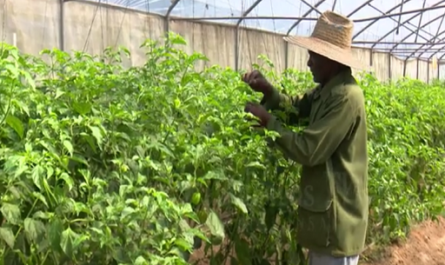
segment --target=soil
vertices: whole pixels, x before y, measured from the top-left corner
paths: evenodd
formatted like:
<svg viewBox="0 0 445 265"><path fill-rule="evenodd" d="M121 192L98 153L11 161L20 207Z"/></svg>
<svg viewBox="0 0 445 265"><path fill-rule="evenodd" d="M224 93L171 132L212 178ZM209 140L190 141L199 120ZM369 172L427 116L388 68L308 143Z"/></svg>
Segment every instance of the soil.
<svg viewBox="0 0 445 265"><path fill-rule="evenodd" d="M440 217L438 221L427 221L420 224L413 228L407 240L403 243L395 244L388 247L383 251L375 249L368 249L368 252L374 257L372 261L364 261L363 258L359 265L445 265L445 219ZM190 265L199 260L202 260L196 264L203 265L208 265L209 263L202 259L204 255L204 248L202 247L193 253L190 260ZM230 261L225 264L220 265L230 265Z"/></svg>
<svg viewBox="0 0 445 265"><path fill-rule="evenodd" d="M378 261L375 261L367 263L362 263L365 265L445 265L445 219L440 217L438 221L427 221L415 227L410 234L406 242L399 245L394 245L387 248Z"/></svg>

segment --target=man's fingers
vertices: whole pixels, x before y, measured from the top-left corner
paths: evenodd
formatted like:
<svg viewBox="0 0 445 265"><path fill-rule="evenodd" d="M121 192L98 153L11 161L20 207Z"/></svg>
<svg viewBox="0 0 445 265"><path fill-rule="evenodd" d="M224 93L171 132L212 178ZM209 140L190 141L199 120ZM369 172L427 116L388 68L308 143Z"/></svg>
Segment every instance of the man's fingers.
<svg viewBox="0 0 445 265"><path fill-rule="evenodd" d="M253 84L253 83L255 79L255 74L254 73L250 73L248 79L249 77L249 84Z"/></svg>
<svg viewBox="0 0 445 265"><path fill-rule="evenodd" d="M246 73L242 76L243 81L247 83L249 82L250 77L250 73L248 72Z"/></svg>
<svg viewBox="0 0 445 265"><path fill-rule="evenodd" d="M255 104L251 102L247 102L245 106L245 112L252 112L253 109L255 105L253 105Z"/></svg>
<svg viewBox="0 0 445 265"><path fill-rule="evenodd" d="M252 72L246 73L243 75L242 76L242 80L254 89L256 90L258 89L257 87L263 80L261 75L258 71L254 71Z"/></svg>
<svg viewBox="0 0 445 265"><path fill-rule="evenodd" d="M246 112L250 112L250 105L251 107L250 103L247 103L245 106L244 111Z"/></svg>

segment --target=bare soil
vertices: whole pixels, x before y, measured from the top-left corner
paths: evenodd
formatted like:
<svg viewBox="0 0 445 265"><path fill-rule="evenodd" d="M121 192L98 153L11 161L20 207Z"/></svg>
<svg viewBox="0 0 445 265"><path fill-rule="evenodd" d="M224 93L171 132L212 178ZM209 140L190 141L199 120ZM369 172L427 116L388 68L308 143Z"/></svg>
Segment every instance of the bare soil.
<svg viewBox="0 0 445 265"><path fill-rule="evenodd" d="M387 248L385 250L382 254L379 260L367 263L362 263L365 265L445 265L445 219L440 217L438 221L427 221L422 223L414 228L405 242L399 245L394 245Z"/></svg>
<svg viewBox="0 0 445 265"><path fill-rule="evenodd" d="M374 258L374 261L364 261L364 259L359 263L362 265L445 265L445 219L440 217L438 221L426 221L413 228L406 242L389 246L383 250L371 249L366 252L380 252L371 254L378 259ZM194 264L197 260L199 265L207 265L210 263L204 259L204 247L195 251L191 256L190 263ZM220 265L230 265L230 261L225 264ZM217 247L214 251L218 251Z"/></svg>

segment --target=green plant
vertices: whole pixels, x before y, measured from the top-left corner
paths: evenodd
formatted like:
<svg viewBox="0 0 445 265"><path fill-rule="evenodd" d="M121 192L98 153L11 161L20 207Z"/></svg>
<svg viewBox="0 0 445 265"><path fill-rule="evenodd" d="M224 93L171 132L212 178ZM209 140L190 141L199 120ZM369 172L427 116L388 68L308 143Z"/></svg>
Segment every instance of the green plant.
<svg viewBox="0 0 445 265"><path fill-rule="evenodd" d="M198 73L194 64L207 58L199 53L187 54L179 48L187 43L180 36L170 33L162 44L149 40L143 43L147 58L145 65L126 69L121 66L122 57L132 55L124 48L106 49L101 57L78 52L70 54L57 50L44 50L39 57L20 54L14 46L2 45L0 66L1 120L0 140L1 200L0 254L3 264L187 264L192 250L203 244L210 263L219 265L229 260L234 264L299 264L304 261L303 251L295 240L296 200L298 194L299 166L284 159L281 154L268 148L262 131L252 130L243 110L245 102L259 100L240 80L240 73L214 65ZM369 190L371 198L369 240L388 241L406 234L412 222L435 216L441 212L444 193L443 187L444 125L442 119L445 100L440 87L409 80L383 85L370 75L364 75L360 81L367 99L370 163ZM310 74L291 70L278 74L273 71L273 63L263 56L264 65L253 65L262 70L275 85L289 94L300 93L313 86Z"/></svg>

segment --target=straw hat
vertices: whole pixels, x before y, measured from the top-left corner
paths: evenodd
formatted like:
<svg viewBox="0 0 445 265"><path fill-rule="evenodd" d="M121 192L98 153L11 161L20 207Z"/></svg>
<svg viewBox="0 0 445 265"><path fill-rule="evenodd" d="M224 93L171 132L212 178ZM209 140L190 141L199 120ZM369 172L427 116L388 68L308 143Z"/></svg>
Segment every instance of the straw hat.
<svg viewBox="0 0 445 265"><path fill-rule="evenodd" d="M351 48L353 32L353 28L354 26L352 21L346 17L331 11L326 11L318 19L312 34L310 37L292 36L284 37L285 41L294 44L335 61L359 70L363 70L368 69L369 66L365 65L361 62L354 58Z"/></svg>

